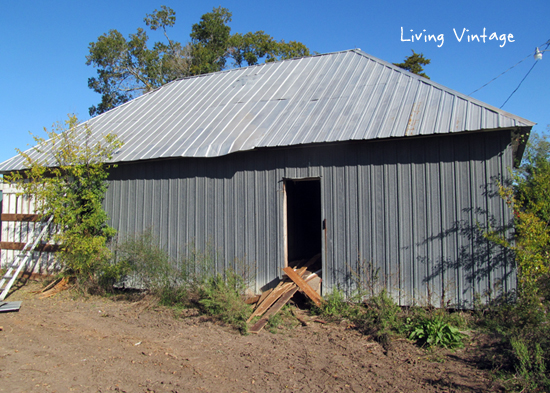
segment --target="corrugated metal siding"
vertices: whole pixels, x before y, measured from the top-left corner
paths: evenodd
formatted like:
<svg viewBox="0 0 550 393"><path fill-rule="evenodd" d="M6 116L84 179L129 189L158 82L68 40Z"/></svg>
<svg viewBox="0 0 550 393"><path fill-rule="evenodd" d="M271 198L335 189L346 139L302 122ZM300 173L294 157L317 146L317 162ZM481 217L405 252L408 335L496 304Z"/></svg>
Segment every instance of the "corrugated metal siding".
<svg viewBox="0 0 550 393"><path fill-rule="evenodd" d="M353 142L335 145L303 148L269 149L214 158L187 158L120 165L112 174L105 204L113 224L122 235L153 228L174 258L181 258L190 243L201 250L214 246L218 253L217 268L226 268L237 261L245 262L256 269L257 289L267 285L280 275L284 262L284 194L283 179L320 177L323 218L327 220L327 241L323 240L323 289L328 292L337 285L348 291L352 290L354 272L377 272L378 280L370 282L374 288L386 287L401 305L427 302L471 306L475 295L483 295L500 285L507 290L516 286L510 257L501 249L488 243L478 231L492 221L493 227L508 222L509 214L503 202L494 191L495 179L507 175L512 162L509 130L498 132L377 142Z"/></svg>
<svg viewBox="0 0 550 393"><path fill-rule="evenodd" d="M176 157L214 157L258 148L356 140L362 140L517 127L531 127L534 123L488 105L426 79L410 73L358 50L346 51L231 70L175 81L86 122L97 136L111 132L126 142L112 161L121 162ZM24 162L20 155L0 164L0 172L23 168ZM31 158L36 156L36 151L29 151Z"/></svg>

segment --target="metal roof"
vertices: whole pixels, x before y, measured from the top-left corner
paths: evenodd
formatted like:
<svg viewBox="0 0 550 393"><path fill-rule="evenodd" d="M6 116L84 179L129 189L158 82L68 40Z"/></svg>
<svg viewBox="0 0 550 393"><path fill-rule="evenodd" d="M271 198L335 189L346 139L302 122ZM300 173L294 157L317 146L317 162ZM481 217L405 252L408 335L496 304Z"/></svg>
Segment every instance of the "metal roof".
<svg viewBox="0 0 550 393"><path fill-rule="evenodd" d="M176 157L212 157L264 147L276 147L316 143L412 136L521 127L532 127L534 123L486 104L355 49L345 51L258 65L177 80L87 121L95 136L111 132L124 141L124 145L116 154L112 162L118 162ZM0 171L23 169L23 159L17 156L0 164Z"/></svg>

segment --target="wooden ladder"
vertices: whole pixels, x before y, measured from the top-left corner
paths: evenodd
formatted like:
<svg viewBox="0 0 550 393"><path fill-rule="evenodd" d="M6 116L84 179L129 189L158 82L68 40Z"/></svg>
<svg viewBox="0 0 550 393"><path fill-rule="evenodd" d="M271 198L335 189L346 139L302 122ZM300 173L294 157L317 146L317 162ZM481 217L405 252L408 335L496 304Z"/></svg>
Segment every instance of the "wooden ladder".
<svg viewBox="0 0 550 393"><path fill-rule="evenodd" d="M8 269L0 281L0 291L2 291L0 295L0 301L4 300L16 279L21 271L26 265L31 257L33 251L45 234L53 219L53 214L42 229L39 235L33 240L35 228L31 233L29 242L27 242L21 251L14 260L8 267Z"/></svg>

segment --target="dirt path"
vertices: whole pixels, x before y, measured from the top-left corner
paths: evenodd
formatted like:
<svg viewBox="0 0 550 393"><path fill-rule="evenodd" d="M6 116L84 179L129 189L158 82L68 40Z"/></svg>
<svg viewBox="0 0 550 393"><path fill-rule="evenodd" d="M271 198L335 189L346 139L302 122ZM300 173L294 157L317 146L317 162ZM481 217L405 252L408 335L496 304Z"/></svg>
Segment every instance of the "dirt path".
<svg viewBox="0 0 550 393"><path fill-rule="evenodd" d="M42 301L30 291L40 288L35 284L28 284L6 300L24 300L20 312L0 313L0 392L186 392L193 391L216 392L409 392L499 391L498 385L492 383L485 372L475 368L476 344L455 352L428 353L403 340L393 342L391 350L386 353L380 345L345 327L315 323L290 329L280 329L277 334L264 331L257 335L242 336L236 331L195 315L175 319L171 310L149 307L146 301L132 303L95 297L85 299L76 297L69 290Z"/></svg>

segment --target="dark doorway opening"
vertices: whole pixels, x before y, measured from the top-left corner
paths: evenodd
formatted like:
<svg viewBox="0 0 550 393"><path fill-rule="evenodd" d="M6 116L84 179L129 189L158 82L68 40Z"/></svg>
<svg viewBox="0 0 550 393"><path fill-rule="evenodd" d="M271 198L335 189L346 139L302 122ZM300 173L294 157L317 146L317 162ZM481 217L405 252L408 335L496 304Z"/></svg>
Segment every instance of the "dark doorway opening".
<svg viewBox="0 0 550 393"><path fill-rule="evenodd" d="M290 265L293 261L307 260L318 254L321 254L322 248L322 221L321 198L321 190L320 179L315 179L285 180L286 202L286 220L287 242L287 261Z"/></svg>

